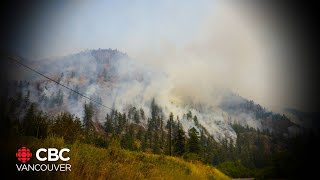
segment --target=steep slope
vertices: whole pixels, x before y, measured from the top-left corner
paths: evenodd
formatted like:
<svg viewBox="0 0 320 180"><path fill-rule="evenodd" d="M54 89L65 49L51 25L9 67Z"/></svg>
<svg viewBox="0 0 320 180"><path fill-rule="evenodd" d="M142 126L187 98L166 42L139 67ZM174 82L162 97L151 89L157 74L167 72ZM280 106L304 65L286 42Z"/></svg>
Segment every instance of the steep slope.
<svg viewBox="0 0 320 180"><path fill-rule="evenodd" d="M268 130L284 134L288 134L288 129L297 126L286 117L266 110L259 105L245 99L228 91L221 92L219 96L220 103L214 106L204 102L197 102L191 99L185 99L175 92L175 85L171 80L168 74L152 67L140 63L128 57L127 55L116 50L106 49L100 49L98 50L89 50L63 57L47 59L34 62L28 61L36 69L58 82L65 85L98 102L122 112L128 112L130 108L134 107L141 108L149 115L151 101L154 97L159 105L160 105L164 120L168 119L169 113L172 112L177 115L182 123L185 130L195 127L199 130L203 130L208 134L212 134L216 141L220 141L225 138L232 139L234 143L237 135L230 124L237 123L258 129ZM39 103L41 108L50 114L54 114L66 110L83 119L83 104L89 101L49 80L31 73L27 73L21 81L17 81L11 85L13 90L18 89L18 91L11 91L12 95L19 93L22 98L26 96L34 102ZM94 103L95 112L94 116L94 120L101 123L105 121L105 116L110 110ZM147 122L142 122L143 126Z"/></svg>
<svg viewBox="0 0 320 180"><path fill-rule="evenodd" d="M283 134L283 133L288 134L290 128L298 128L298 126L287 117L285 115L281 115L268 110L260 105L246 99L245 99L238 95L229 93L223 97L224 98L220 106L223 110L229 114L229 122L241 124L245 126L247 125L256 129L267 130L271 132Z"/></svg>

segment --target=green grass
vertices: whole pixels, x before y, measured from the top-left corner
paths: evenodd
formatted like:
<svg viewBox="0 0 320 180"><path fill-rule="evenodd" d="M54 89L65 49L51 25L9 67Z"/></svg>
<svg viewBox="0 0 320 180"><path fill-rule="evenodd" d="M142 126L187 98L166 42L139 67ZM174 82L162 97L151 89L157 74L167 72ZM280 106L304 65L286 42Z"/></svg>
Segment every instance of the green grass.
<svg viewBox="0 0 320 180"><path fill-rule="evenodd" d="M103 148L99 148L93 145L77 142L73 144L64 144L63 139L55 137L50 137L43 140L36 139L22 140L25 144L25 145L31 149L36 149L40 147L56 147L58 148L67 147L71 149L69 155L71 159L67 162L72 165L72 172L60 172L53 175L52 172L44 174L41 174L51 178L64 179L131 179L129 180L136 179L182 179L186 180L191 179L231 179L215 168L198 162L188 162L178 157L174 157L137 152L128 151L121 149L117 143L113 143L108 149ZM37 161L34 157L32 161Z"/></svg>

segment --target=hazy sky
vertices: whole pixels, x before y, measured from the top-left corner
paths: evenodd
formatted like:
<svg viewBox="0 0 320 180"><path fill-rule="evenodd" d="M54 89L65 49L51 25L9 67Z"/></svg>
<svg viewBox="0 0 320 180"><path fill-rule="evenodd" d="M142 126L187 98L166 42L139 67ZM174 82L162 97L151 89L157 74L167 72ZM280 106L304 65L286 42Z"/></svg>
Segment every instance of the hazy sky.
<svg viewBox="0 0 320 180"><path fill-rule="evenodd" d="M153 1L143 0L135 1L95 1L94 3L90 1L72 1L61 3L51 4L47 6L38 8L46 8L32 13L32 22L23 27L23 31L27 36L24 44L32 50L28 50L30 56L37 58L51 56L63 55L89 48L116 48L120 50L125 51L132 47L137 48L143 48L148 47L157 48L162 40L167 40L179 45L186 43L191 39L203 21L214 8L212 1L164 1Z"/></svg>
<svg viewBox="0 0 320 180"><path fill-rule="evenodd" d="M45 6L35 7L29 15L29 19L22 23L20 36L23 38L16 48L21 54L30 58L39 59L46 57L67 55L87 49L108 48L117 49L142 62L148 64L155 65L168 73L181 88L198 87L195 91L191 90L193 94L201 94L203 89L228 88L245 97L256 101L267 107L274 109L287 106L301 108L296 96L300 89L295 89L294 78L298 75L296 71L287 71L286 67L296 68L284 58L285 53L282 48L285 44L275 30L276 24L267 16L260 13L253 8L237 3L222 3L222 1L197 0L191 1L155 1L141 0L135 1L72 1L55 3Z"/></svg>

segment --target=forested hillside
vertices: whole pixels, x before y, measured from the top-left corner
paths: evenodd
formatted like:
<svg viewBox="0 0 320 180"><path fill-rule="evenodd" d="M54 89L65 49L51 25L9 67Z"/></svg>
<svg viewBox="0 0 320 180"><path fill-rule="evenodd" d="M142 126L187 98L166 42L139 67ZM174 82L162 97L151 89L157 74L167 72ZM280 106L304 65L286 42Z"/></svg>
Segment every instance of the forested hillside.
<svg viewBox="0 0 320 180"><path fill-rule="evenodd" d="M1 118L3 122L3 133L16 140L33 137L42 142L51 137L60 138L68 145L75 146L80 143L81 147L109 149L111 142L117 142L122 152L129 152L139 156L146 153L160 156L147 155L150 157L164 157L170 156L192 162L200 162L217 168L230 177L284 178L301 176L303 171L297 171L303 163L307 170L312 169L305 159L312 158L313 152L317 152L318 134L316 130L293 121L286 115L275 113L257 104L231 92L222 93L220 102L214 105L209 103L195 102L172 94L173 89L166 83L167 77L165 73L135 63L127 55L116 50L102 50L98 49L79 53L33 65L39 68L45 76L27 73L22 80L11 80L4 76L1 77L6 84L1 93ZM22 68L10 63L9 69ZM32 63L27 61L23 63Z"/></svg>
<svg viewBox="0 0 320 180"><path fill-rule="evenodd" d="M1 117L6 120L5 126L10 130L11 137L18 139L23 140L27 137L34 137L40 141L47 141L48 138L57 137L61 138L61 141L76 147L79 146L87 148L99 147L108 149L113 142L118 143L120 148L139 153L128 154L130 160L132 155L137 157L144 156L152 158L156 156L138 154L144 152L150 154L157 154L183 158L188 161L196 162L200 161L211 166L215 166L223 172L232 177L256 177L260 178L287 177L293 175L292 171L299 166L303 159L302 152L310 151L309 146L316 142L304 142L305 139L309 140L314 139L312 134L290 138L273 134L268 131L262 131L232 123L232 127L237 134L236 142L226 139L221 142L217 142L203 127L197 128L192 127L186 132L180 122L178 117L171 113L168 119L164 120L161 115L161 109L154 99L150 105L152 110L149 118L142 109L132 107L129 112L124 113L114 110L106 116L103 124L93 121L94 107L92 103L84 104L83 109L84 113L83 122L77 117L67 112L61 113L54 116L49 115L45 112L39 110L38 105L29 101L27 96L23 98L9 98L7 102L2 98L2 102L6 103ZM186 116L192 121L198 122L195 116L188 112ZM22 111L25 107L27 110L21 118L19 115ZM97 173L94 177L101 177ZM83 144L90 144L94 146L88 146ZM295 157L295 162L290 159ZM146 124L142 123L145 118ZM172 159L174 163L177 160ZM130 171L135 172L132 168ZM177 159L178 162L182 161Z"/></svg>

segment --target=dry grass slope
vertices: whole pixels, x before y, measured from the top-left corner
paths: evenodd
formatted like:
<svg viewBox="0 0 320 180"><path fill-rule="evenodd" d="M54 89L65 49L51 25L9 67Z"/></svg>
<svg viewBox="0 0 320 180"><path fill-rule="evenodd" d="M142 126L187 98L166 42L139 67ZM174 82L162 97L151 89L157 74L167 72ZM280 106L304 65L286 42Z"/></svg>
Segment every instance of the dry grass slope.
<svg viewBox="0 0 320 180"><path fill-rule="evenodd" d="M72 158L70 162L73 166L68 178L76 179L80 178L97 179L171 179L229 179L228 177L216 169L197 162L193 163L185 161L179 158L166 156L125 151L115 147L107 149L98 148L91 145L77 143L71 146Z"/></svg>
<svg viewBox="0 0 320 180"><path fill-rule="evenodd" d="M182 179L186 180L190 179L194 180L195 179L216 179L220 180L231 179L215 168L203 164L199 162L187 162L180 158L161 155L157 155L138 152L127 151L119 148L118 143L113 143L108 149L95 147L94 145L80 143L76 143L69 145L65 145L62 138L50 137L41 141L37 139L33 139L28 146L33 148L37 148L37 146L46 147L67 147L71 150L69 154L71 160L67 162L72 165L72 172L62 172L55 175L55 178L62 179L116 179L123 180L128 179L132 180L137 179L162 179L169 180Z"/></svg>

